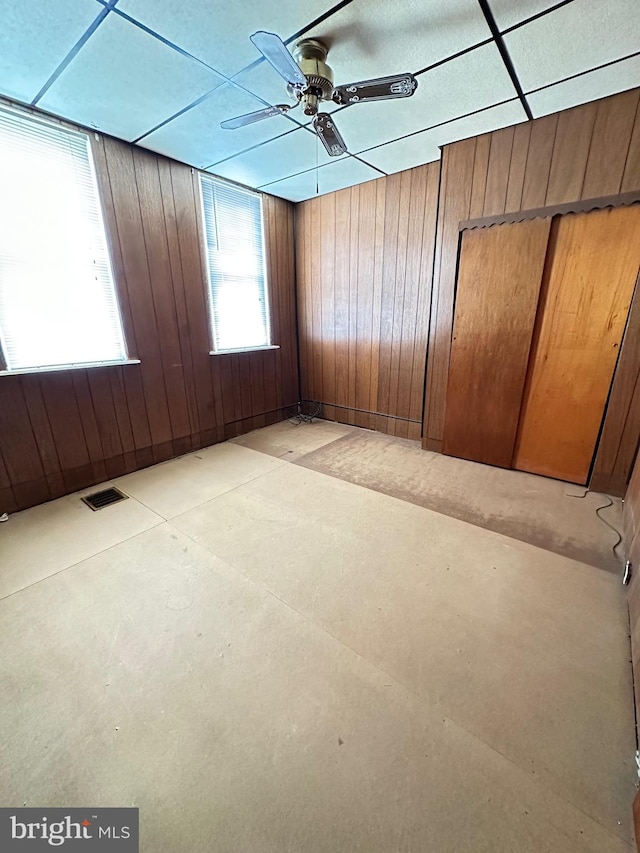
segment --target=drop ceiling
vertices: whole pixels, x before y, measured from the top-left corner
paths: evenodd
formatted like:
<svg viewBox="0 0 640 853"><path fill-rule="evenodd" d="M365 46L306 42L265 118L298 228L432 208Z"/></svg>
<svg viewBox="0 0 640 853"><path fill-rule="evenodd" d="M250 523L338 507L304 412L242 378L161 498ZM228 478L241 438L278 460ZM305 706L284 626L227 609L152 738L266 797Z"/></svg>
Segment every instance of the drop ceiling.
<svg viewBox="0 0 640 853"><path fill-rule="evenodd" d="M640 0L349 0L332 4L323 0L247 0L241 3L199 0L0 0L0 94L249 186L298 201L438 159L441 145L640 86ZM254 49L248 36L259 28L278 33L291 47L301 35L322 39L330 46L328 61L339 84L408 70L417 75L419 86L413 98L343 107L329 106L350 151L340 158L329 158L299 111L232 131L220 130L221 120L288 100L283 82Z"/></svg>

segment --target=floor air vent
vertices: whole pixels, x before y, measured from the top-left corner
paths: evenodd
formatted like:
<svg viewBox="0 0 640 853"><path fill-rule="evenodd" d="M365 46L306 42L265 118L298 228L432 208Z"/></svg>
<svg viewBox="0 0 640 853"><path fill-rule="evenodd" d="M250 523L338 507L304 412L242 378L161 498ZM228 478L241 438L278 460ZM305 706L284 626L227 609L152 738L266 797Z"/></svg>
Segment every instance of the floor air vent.
<svg viewBox="0 0 640 853"><path fill-rule="evenodd" d="M115 503L126 499L129 497L114 487L108 488L82 497L82 501L93 510L96 511Z"/></svg>

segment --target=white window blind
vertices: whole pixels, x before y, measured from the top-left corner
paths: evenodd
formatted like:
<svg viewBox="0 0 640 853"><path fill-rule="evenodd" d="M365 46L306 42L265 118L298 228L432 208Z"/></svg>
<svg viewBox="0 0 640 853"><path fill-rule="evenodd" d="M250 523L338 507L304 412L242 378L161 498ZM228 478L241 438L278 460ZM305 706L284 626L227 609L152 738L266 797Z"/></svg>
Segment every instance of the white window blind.
<svg viewBox="0 0 640 853"><path fill-rule="evenodd" d="M214 351L230 351L270 346L269 316L265 272L261 195L201 175L201 187L204 217L210 293L209 299Z"/></svg>
<svg viewBox="0 0 640 853"><path fill-rule="evenodd" d="M57 124L0 108L0 342L8 371L127 360L126 350L108 251L88 135L67 129Z"/></svg>

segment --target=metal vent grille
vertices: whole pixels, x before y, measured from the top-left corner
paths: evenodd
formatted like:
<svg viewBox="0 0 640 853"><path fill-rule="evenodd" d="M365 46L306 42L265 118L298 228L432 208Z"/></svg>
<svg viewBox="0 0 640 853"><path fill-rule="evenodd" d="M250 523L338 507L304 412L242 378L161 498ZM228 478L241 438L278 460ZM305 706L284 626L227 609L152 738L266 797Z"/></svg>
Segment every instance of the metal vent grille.
<svg viewBox="0 0 640 853"><path fill-rule="evenodd" d="M82 501L93 510L96 511L115 503L126 499L129 497L114 487L108 488L82 497Z"/></svg>

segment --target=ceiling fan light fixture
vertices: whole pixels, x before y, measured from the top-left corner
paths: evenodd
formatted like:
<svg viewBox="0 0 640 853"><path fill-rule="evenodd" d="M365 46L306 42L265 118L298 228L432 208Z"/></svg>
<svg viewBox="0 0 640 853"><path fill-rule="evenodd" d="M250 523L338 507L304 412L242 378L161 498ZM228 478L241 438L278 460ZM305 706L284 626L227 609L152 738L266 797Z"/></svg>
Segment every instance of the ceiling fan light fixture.
<svg viewBox="0 0 640 853"><path fill-rule="evenodd" d="M313 116L313 127L330 156L340 156L348 151L346 145L329 114L319 112L322 101L331 101L344 106L369 101L410 97L416 90L418 81L412 74L408 73L373 79L334 87L332 69L326 62L328 47L317 39L307 38L298 42L291 53L279 35L260 30L250 37L254 45L286 82L289 95L297 100L294 105L276 105L253 113L227 120L220 125L226 129L235 129L271 116L285 113L299 105L306 116Z"/></svg>

